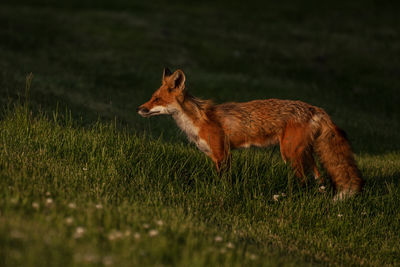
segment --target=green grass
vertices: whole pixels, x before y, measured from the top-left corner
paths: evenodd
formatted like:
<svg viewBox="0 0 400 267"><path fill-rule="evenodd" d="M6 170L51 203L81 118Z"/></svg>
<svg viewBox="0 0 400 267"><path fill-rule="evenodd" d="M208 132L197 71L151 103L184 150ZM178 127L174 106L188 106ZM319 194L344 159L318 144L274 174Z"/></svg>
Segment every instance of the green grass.
<svg viewBox="0 0 400 267"><path fill-rule="evenodd" d="M2 145L1 150L1 207L0 227L2 262L6 265L64 265L85 263L122 264L223 265L330 264L366 264L370 265L399 264L400 194L397 177L400 166L399 156L394 154L379 158L367 156L358 159L367 179L366 191L359 197L334 205L330 187L327 194L319 194L317 185L311 183L308 187L300 188L276 153L252 150L235 152L232 172L221 180L212 169L212 163L194 148L181 144L170 144L118 129L112 124L99 123L87 128L75 126L71 120L61 121L41 115L33 117L25 107L19 106L8 113L0 125ZM272 195L286 193L275 203ZM81 237L77 232L79 226L85 230ZM151 230L156 230L158 234L151 237Z"/></svg>
<svg viewBox="0 0 400 267"><path fill-rule="evenodd" d="M216 265L235 266L361 265L376 266L400 264L400 134L399 78L400 62L400 22L396 6L363 1L346 4L295 1L275 3L248 2L239 4L207 2L184 4L177 1L142 3L121 0L111 1L67 1L59 3L50 0L24 1L3 1L0 6L0 102L3 107L0 119L0 266L134 265L212 266ZM320 193L313 180L303 188L280 158L277 148L234 151L232 170L221 178L217 176L209 159L186 141L171 119L166 117L144 119L135 114L136 107L146 101L159 85L163 66L183 69L187 77L187 87L193 95L221 102L273 97L302 100L324 108L349 136L366 183L363 194L344 202L333 204L333 189L328 181L326 193ZM26 95L25 78L31 71L35 75ZM272 200L279 193L279 201Z"/></svg>
<svg viewBox="0 0 400 267"><path fill-rule="evenodd" d="M232 172L225 177L219 179L212 169L212 162L192 147L181 144L171 144L116 129L113 124L98 123L88 128L77 127L71 120L61 121L41 115L32 116L26 106L18 106L8 113L0 125L2 145L1 152L0 252L3 265L63 265L87 263L152 265L156 264L189 265L269 265L326 264L367 265L399 264L400 214L398 176L400 165L399 156L394 154L378 157L366 156L359 159L361 169L368 178L365 193L346 202L334 204L330 187L325 194L318 193L318 186L312 183L301 189L288 169L273 151L246 150L234 153ZM276 202L272 196L282 193L287 194ZM85 230L82 235L77 233L79 226ZM153 230L157 230L157 235L151 236Z"/></svg>

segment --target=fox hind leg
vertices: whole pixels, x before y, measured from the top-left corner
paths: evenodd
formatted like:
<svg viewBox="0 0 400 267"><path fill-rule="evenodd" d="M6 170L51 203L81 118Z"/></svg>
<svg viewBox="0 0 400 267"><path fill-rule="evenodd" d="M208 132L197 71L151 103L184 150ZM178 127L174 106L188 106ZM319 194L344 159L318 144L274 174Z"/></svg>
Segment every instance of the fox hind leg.
<svg viewBox="0 0 400 267"><path fill-rule="evenodd" d="M308 155L309 158L307 162L309 167L309 170L312 171L314 177L318 184L323 184L324 182L324 180L319 171L317 166L312 152Z"/></svg>
<svg viewBox="0 0 400 267"><path fill-rule="evenodd" d="M283 134L280 139L280 148L282 157L285 162L288 161L291 163L292 167L295 172L296 176L300 178L303 183L305 182L305 179L308 173L312 171L314 173L314 177L321 183L321 177L317 167L313 156L312 141L311 134L308 129L307 125L298 123L288 123Z"/></svg>

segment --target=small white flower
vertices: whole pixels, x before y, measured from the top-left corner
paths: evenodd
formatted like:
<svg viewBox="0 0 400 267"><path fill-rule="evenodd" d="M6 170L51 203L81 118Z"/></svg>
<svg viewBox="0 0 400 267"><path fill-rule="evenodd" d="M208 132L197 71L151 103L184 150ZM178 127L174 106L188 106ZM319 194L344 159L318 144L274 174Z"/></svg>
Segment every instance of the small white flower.
<svg viewBox="0 0 400 267"><path fill-rule="evenodd" d="M130 230L126 230L124 233L125 236L128 237L131 235L131 231Z"/></svg>
<svg viewBox="0 0 400 267"><path fill-rule="evenodd" d="M286 195L283 191L281 194L282 197L286 197Z"/></svg>
<svg viewBox="0 0 400 267"><path fill-rule="evenodd" d="M224 239L220 236L217 236L214 238L215 242L220 242Z"/></svg>
<svg viewBox="0 0 400 267"><path fill-rule="evenodd" d="M81 238L84 234L85 232L85 228L78 226L80 227L77 227L73 236L75 239Z"/></svg>
<svg viewBox="0 0 400 267"><path fill-rule="evenodd" d="M146 223L147 224L143 224L143 228L145 229L149 229L150 227L150 225Z"/></svg>
<svg viewBox="0 0 400 267"><path fill-rule="evenodd" d="M137 233L134 234L134 238L137 240L139 240L141 237L140 233L135 232Z"/></svg>
<svg viewBox="0 0 400 267"><path fill-rule="evenodd" d="M70 225L74 222L74 218L72 217L67 217L65 220L66 224L69 225Z"/></svg>
<svg viewBox="0 0 400 267"><path fill-rule="evenodd" d="M162 220L157 220L156 223L158 226L162 226L164 224Z"/></svg>
<svg viewBox="0 0 400 267"><path fill-rule="evenodd" d="M106 266L112 265L113 263L112 257L110 256L105 256L102 261L102 263Z"/></svg>
<svg viewBox="0 0 400 267"><path fill-rule="evenodd" d="M226 246L227 248L232 249L235 247L233 243L229 242L226 244Z"/></svg>
<svg viewBox="0 0 400 267"><path fill-rule="evenodd" d="M100 204L97 204L95 205L96 209L102 209L103 208L102 204L98 203Z"/></svg>
<svg viewBox="0 0 400 267"><path fill-rule="evenodd" d="M82 171L87 171L89 169L86 167L81 168L84 170Z"/></svg>
<svg viewBox="0 0 400 267"><path fill-rule="evenodd" d="M109 232L108 239L111 241L121 239L123 236L121 232L116 230L113 230L110 234Z"/></svg>
<svg viewBox="0 0 400 267"><path fill-rule="evenodd" d="M10 232L10 237L14 239L24 239L25 237L26 236L22 233L16 230L14 230Z"/></svg>
<svg viewBox="0 0 400 267"><path fill-rule="evenodd" d="M98 256L95 254L87 253L89 254L85 254L82 259L85 262L90 263L94 263L98 261Z"/></svg>
<svg viewBox="0 0 400 267"><path fill-rule="evenodd" d="M149 231L149 236L152 237L157 236L159 232L157 231L159 230L154 229Z"/></svg>
<svg viewBox="0 0 400 267"><path fill-rule="evenodd" d="M324 186L320 186L319 189L320 194L321 193L325 193L325 191L326 187Z"/></svg>
<svg viewBox="0 0 400 267"><path fill-rule="evenodd" d="M70 209L75 209L76 208L76 204L72 202L73 203L69 203L68 206Z"/></svg>
<svg viewBox="0 0 400 267"><path fill-rule="evenodd" d="M32 205L33 208L37 210L38 210L40 206L39 203L35 202L33 202Z"/></svg>
<svg viewBox="0 0 400 267"><path fill-rule="evenodd" d="M340 214L336 215L339 217L343 217L343 214L338 213Z"/></svg>
<svg viewBox="0 0 400 267"><path fill-rule="evenodd" d="M53 203L53 199L51 198L47 198L45 204L46 202L46 206L51 206Z"/></svg>
<svg viewBox="0 0 400 267"><path fill-rule="evenodd" d="M368 212L364 211L360 214L366 216L368 214L366 213Z"/></svg>
<svg viewBox="0 0 400 267"><path fill-rule="evenodd" d="M277 202L279 199L280 195L276 195L278 194L274 195L273 196L273 200Z"/></svg>
<svg viewBox="0 0 400 267"><path fill-rule="evenodd" d="M253 254L249 254L250 259L252 260L256 260L257 259L257 255Z"/></svg>
<svg viewBox="0 0 400 267"><path fill-rule="evenodd" d="M116 239L121 239L123 236L122 232L118 231L116 231L115 234Z"/></svg>
<svg viewBox="0 0 400 267"><path fill-rule="evenodd" d="M45 194L47 197L51 196L51 194L48 190Z"/></svg>

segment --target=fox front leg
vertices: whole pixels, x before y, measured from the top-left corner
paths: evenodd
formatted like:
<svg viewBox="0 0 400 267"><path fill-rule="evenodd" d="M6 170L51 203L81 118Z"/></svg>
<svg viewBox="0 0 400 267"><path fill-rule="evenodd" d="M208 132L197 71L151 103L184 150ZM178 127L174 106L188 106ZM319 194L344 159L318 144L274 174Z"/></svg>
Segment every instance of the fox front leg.
<svg viewBox="0 0 400 267"><path fill-rule="evenodd" d="M216 170L219 176L222 176L223 173L227 171L231 168L231 153L229 152L225 152L221 153L217 153L219 154L213 153L210 156L215 165Z"/></svg>

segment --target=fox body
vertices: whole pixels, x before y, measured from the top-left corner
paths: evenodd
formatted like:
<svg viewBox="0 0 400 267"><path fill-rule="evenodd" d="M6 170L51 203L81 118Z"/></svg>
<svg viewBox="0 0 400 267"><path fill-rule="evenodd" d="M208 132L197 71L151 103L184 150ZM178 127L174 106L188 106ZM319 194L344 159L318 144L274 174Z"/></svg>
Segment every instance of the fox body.
<svg viewBox="0 0 400 267"><path fill-rule="evenodd" d="M195 143L199 149L212 159L218 172L230 164L230 150L238 148L246 148L252 146L263 147L279 143L281 155L284 161L290 163L299 178L304 179L308 172L313 172L316 179L320 179L320 175L314 159L314 154L318 155L319 159L329 174L335 186L337 192L335 199L342 199L362 190L363 182L360 172L356 164L351 148L344 132L335 125L326 112L322 109L300 101L282 100L276 99L256 100L243 103L227 103L215 105L210 101L196 98L190 95L185 88L185 74L180 69L173 73L168 69L164 69L161 87L155 91L151 99L138 108L138 113L144 117L165 114L172 115L180 129L186 133L189 140Z"/></svg>

